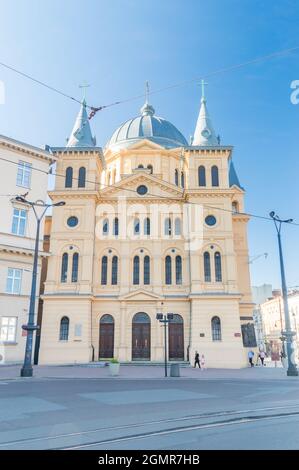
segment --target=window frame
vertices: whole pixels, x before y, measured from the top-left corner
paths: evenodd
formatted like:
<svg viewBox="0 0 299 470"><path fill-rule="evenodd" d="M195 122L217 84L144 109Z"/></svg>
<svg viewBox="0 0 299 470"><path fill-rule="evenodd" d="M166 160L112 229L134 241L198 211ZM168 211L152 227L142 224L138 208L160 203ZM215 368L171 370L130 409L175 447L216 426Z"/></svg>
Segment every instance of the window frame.
<svg viewBox="0 0 299 470"><path fill-rule="evenodd" d="M13 208L13 212L12 223L11 232L13 235L20 236L26 236L26 232L28 219L28 211L25 209L14 207ZM16 224L16 231L14 231L14 227ZM20 229L21 225L23 229L21 232ZM18 215L17 216L16 211L18 211ZM23 222L23 225L20 224ZM21 214L23 213L24 215Z"/></svg>
<svg viewBox="0 0 299 470"><path fill-rule="evenodd" d="M17 339L17 333L18 317L14 316L1 316L0 318L1 322L0 327L0 342L2 342L5 344L15 344ZM13 339L9 339L9 331L12 327L13 329ZM4 319L8 320L8 324L4 326L3 321ZM7 337L3 338L3 330L6 329L6 336ZM15 321L14 325L10 325L10 320L14 320Z"/></svg>
<svg viewBox="0 0 299 470"><path fill-rule="evenodd" d="M17 172L17 178L16 185L19 187L23 187L29 189L31 188L32 168L32 164L19 159L18 163ZM28 184L24 183L27 178L28 180Z"/></svg>
<svg viewBox="0 0 299 470"><path fill-rule="evenodd" d="M20 295L22 290L22 282L23 270L19 268L15 268L9 267L7 269L6 286L6 290L5 292L10 295ZM19 289L15 291L15 284L17 280L19 283ZM8 288L9 280L11 280L11 284L12 288L10 291ZM20 275L19 277L15 276L15 271L19 271ZM13 274L12 276L8 273L12 270Z"/></svg>

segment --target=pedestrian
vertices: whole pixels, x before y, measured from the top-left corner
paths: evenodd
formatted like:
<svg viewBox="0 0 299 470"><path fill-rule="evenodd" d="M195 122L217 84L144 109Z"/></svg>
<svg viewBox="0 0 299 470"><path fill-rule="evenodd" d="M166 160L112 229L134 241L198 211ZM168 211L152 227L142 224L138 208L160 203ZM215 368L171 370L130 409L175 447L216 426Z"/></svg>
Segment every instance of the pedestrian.
<svg viewBox="0 0 299 470"><path fill-rule="evenodd" d="M200 366L202 370L206 369L205 364L205 358L204 354L202 354L200 360Z"/></svg>
<svg viewBox="0 0 299 470"><path fill-rule="evenodd" d="M253 361L254 355L254 353L251 349L248 353L248 359L251 367L254 367Z"/></svg>
<svg viewBox="0 0 299 470"><path fill-rule="evenodd" d="M194 367L195 369L197 364L199 368L201 367L200 364L200 357L198 351L195 351L195 358Z"/></svg>
<svg viewBox="0 0 299 470"><path fill-rule="evenodd" d="M262 366L267 365L265 364L264 363L264 362L266 355L264 351L262 350L261 352L260 350L259 357L261 361Z"/></svg>

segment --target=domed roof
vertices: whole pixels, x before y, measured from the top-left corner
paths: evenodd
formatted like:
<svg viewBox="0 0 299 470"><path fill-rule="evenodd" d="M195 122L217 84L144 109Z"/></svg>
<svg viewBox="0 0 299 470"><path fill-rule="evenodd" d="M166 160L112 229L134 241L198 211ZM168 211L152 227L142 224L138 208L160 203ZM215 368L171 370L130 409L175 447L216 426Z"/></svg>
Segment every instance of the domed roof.
<svg viewBox="0 0 299 470"><path fill-rule="evenodd" d="M147 139L160 145L166 148L174 148L188 145L187 141L180 131L170 122L160 117L154 115L155 110L147 101L141 109L141 115L127 121L120 126L113 134L106 147L116 146L119 148L125 148L130 146L140 140Z"/></svg>

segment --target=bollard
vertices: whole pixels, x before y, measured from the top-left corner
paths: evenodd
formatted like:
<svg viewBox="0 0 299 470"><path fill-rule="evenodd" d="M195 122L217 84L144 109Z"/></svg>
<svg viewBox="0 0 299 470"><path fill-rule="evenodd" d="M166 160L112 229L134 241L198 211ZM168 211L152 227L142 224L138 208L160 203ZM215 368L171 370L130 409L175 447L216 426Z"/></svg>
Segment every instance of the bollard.
<svg viewBox="0 0 299 470"><path fill-rule="evenodd" d="M175 363L170 365L170 376L173 377L180 377L180 368L178 363Z"/></svg>

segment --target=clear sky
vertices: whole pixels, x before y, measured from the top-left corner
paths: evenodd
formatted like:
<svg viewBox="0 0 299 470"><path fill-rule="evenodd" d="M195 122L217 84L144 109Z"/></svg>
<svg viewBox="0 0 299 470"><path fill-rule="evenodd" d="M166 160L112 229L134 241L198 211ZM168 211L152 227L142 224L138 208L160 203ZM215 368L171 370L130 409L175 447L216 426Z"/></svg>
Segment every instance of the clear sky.
<svg viewBox="0 0 299 470"><path fill-rule="evenodd" d="M143 94L145 80L149 80L152 90L196 77L284 49L299 46L299 0L102 0L0 0L1 21L0 36L0 61L5 62L80 99L81 95L78 85L85 81L92 86L87 90L87 102L97 106ZM222 138L222 144L234 145L234 161L241 183L246 189L246 211L266 215L273 209L282 217L293 217L299 223L298 190L299 162L298 149L298 125L299 107L290 103L290 83L299 78L299 51L284 56L211 77L206 91L209 111L216 131ZM63 146L71 130L78 108L77 104L10 72L0 67L0 80L4 81L6 101L0 107L0 133L39 146L49 145ZM150 99L158 114L173 122L188 140L194 130L200 101L200 88L195 83L152 95ZM251 257L268 251L268 260L261 258L251 264L252 284L270 283L279 287L280 280L275 233L271 222L252 219L249 228L249 241ZM104 145L116 127L129 118L138 114L143 100L139 99L109 109L98 114L91 123L99 145ZM298 245L299 227L286 226L284 232L285 260L288 286L299 285L299 252Z"/></svg>

